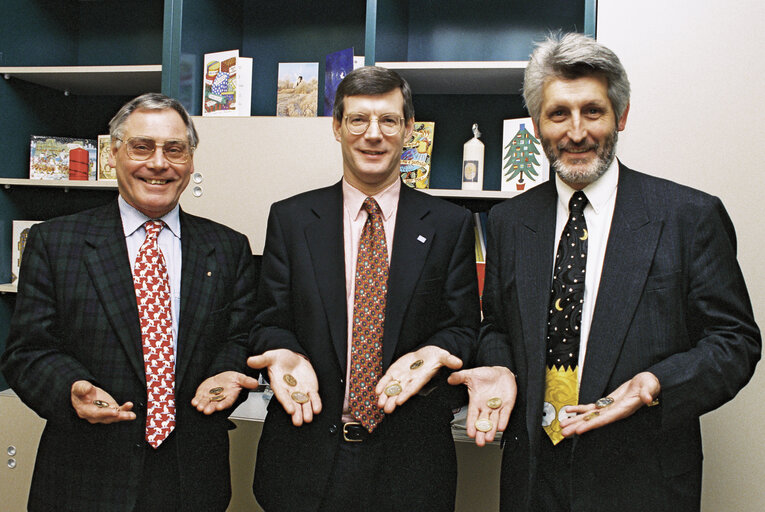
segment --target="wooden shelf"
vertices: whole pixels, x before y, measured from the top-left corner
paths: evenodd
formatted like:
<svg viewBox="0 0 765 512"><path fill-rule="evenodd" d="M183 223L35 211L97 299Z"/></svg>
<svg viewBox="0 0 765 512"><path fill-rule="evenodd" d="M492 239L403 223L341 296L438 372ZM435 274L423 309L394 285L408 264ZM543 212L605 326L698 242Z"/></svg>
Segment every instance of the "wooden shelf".
<svg viewBox="0 0 765 512"><path fill-rule="evenodd" d="M439 197L446 197L472 199L490 199L503 200L518 194L506 191L483 191L452 189L418 189L428 194Z"/></svg>
<svg viewBox="0 0 765 512"><path fill-rule="evenodd" d="M2 283L4 284L0 284L0 294L11 293L17 293L17 285L14 283Z"/></svg>
<svg viewBox="0 0 765 512"><path fill-rule="evenodd" d="M160 92L162 65L129 65L127 66L49 66L27 67L0 67L0 73L6 79L15 78L65 92L78 95L135 95L151 91Z"/></svg>
<svg viewBox="0 0 765 512"><path fill-rule="evenodd" d="M68 180L39 180L11 178L0 178L0 184L3 188L8 189L14 186L62 188L66 190L71 189L92 189L117 190L117 181L90 181Z"/></svg>
<svg viewBox="0 0 765 512"><path fill-rule="evenodd" d="M527 61L453 61L451 62L379 62L375 65L394 70L400 74L406 79L417 94L520 94L524 73Z"/></svg>

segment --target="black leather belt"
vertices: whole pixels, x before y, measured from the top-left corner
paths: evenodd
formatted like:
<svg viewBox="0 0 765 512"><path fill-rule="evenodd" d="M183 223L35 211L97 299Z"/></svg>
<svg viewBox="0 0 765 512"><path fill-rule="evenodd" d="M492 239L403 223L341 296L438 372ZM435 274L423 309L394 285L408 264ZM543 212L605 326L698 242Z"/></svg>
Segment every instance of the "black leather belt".
<svg viewBox="0 0 765 512"><path fill-rule="evenodd" d="M349 442L361 442L367 440L370 435L366 428L362 426L360 422L348 422L343 424L342 431L344 441Z"/></svg>

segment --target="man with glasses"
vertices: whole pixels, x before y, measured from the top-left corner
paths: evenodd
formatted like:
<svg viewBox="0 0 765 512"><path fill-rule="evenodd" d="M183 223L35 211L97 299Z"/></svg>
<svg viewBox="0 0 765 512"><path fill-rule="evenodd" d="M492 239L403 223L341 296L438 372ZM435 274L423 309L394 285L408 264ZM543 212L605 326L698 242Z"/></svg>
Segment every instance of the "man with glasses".
<svg viewBox="0 0 765 512"><path fill-rule="evenodd" d="M245 375L246 343L254 314L254 271L247 237L221 225L183 212L177 203L193 171L193 154L198 142L194 125L180 102L153 92L126 103L110 122L112 148L109 162L116 170L120 197L104 206L37 225L31 230L24 255L16 305L1 371L22 400L48 422L40 441L29 500L29 510L190 511L224 511L230 499L227 408L235 404L242 386L255 387L258 381Z"/></svg>
<svg viewBox="0 0 765 512"><path fill-rule="evenodd" d="M343 155L343 180L330 187L311 191L274 204L270 213L257 302L257 313L250 366L267 370L274 393L259 444L253 492L265 510L453 511L456 488L456 458L450 427L455 389L446 384L447 369L458 369L469 356L480 318L475 267L473 226L467 210L401 185L399 165L404 142L412 132L414 116L410 86L394 71L369 66L350 73L337 88L332 125Z"/></svg>

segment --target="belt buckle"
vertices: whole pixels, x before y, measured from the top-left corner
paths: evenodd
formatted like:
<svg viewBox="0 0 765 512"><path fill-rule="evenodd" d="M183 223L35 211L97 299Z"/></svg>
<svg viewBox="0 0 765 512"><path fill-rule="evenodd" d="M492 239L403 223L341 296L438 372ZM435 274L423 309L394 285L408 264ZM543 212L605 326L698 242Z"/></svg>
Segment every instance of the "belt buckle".
<svg viewBox="0 0 765 512"><path fill-rule="evenodd" d="M351 434L348 429L349 426L356 426L361 427L361 422L348 422L343 424L343 437L344 441L349 442L361 442L364 440L360 438L351 438L347 436Z"/></svg>

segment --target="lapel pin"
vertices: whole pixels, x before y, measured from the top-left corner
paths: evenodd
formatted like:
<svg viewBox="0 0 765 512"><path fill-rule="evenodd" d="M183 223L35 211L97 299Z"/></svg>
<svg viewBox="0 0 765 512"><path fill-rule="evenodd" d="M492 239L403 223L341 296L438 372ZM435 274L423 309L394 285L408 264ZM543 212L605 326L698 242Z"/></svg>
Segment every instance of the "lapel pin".
<svg viewBox="0 0 765 512"><path fill-rule="evenodd" d="M208 271L206 275L208 276L206 277L210 277L212 276L212 272L210 271Z"/></svg>
<svg viewBox="0 0 765 512"><path fill-rule="evenodd" d="M417 240L421 243L425 243L427 239L427 238L422 235L419 235L417 238Z"/></svg>

